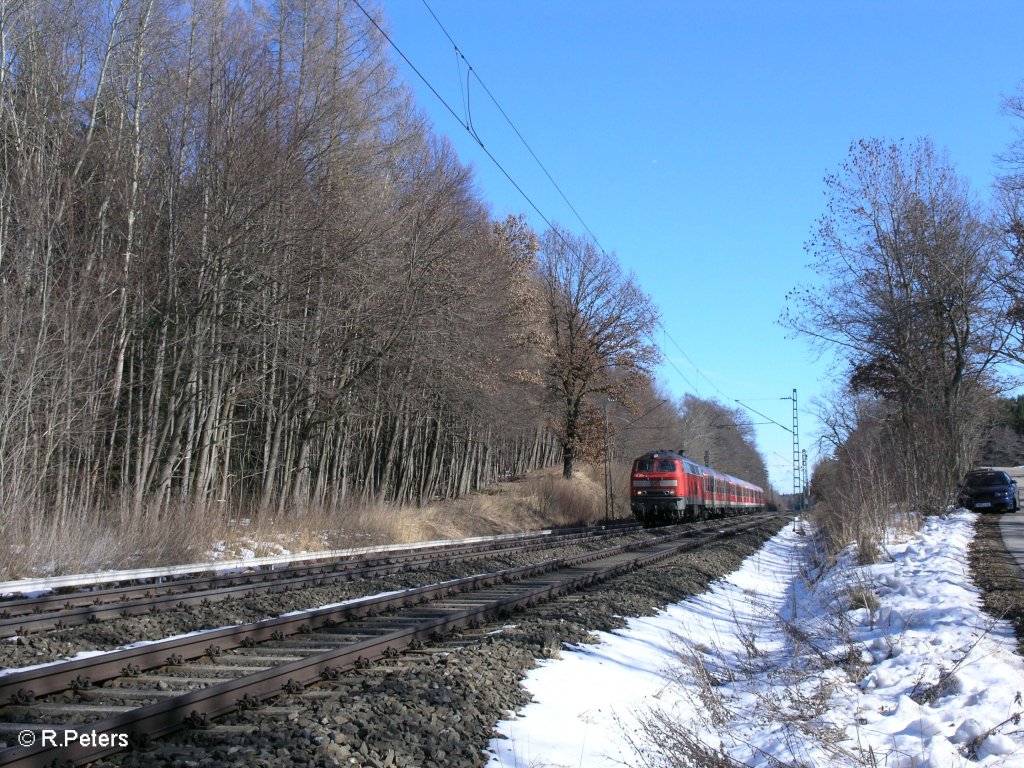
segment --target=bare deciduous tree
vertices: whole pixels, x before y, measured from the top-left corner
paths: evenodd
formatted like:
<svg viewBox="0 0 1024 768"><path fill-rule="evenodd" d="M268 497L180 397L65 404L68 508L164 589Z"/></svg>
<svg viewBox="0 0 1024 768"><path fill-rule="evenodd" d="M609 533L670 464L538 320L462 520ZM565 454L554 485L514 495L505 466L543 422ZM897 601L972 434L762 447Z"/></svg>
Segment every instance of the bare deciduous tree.
<svg viewBox="0 0 1024 768"><path fill-rule="evenodd" d="M549 357L546 374L548 388L556 402L563 453L563 475L572 477L574 461L580 451L586 402L590 396L619 397L637 384L637 377L645 377L659 358L659 350L648 338L658 322L658 313L650 299L642 292L632 275L625 275L614 258L598 250L593 242L553 227L542 238L539 272L544 289L550 337Z"/></svg>

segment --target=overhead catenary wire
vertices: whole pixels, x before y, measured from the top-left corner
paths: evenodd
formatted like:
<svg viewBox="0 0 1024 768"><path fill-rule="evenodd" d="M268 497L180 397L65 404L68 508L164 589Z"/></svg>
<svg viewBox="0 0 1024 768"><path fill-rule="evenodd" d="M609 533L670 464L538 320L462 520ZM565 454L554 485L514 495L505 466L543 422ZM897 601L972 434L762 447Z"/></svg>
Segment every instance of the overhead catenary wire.
<svg viewBox="0 0 1024 768"><path fill-rule="evenodd" d="M769 417L736 399L735 402L744 408L768 420L769 422L778 426L787 432L793 435L793 430L778 422L773 420Z"/></svg>
<svg viewBox="0 0 1024 768"><path fill-rule="evenodd" d="M473 127L467 121L460 117L456 111L396 43L392 39L373 16L364 7L359 0L351 0L355 5L403 60L476 142L481 149L551 230L557 232L552 223L533 200L490 151L485 145Z"/></svg>
<svg viewBox="0 0 1024 768"><path fill-rule="evenodd" d="M628 429L635 428L632 426L648 415L661 407L668 401L668 397L660 400L657 404L649 408L644 412L627 423L624 429Z"/></svg>
<svg viewBox="0 0 1024 768"><path fill-rule="evenodd" d="M702 373L700 369L686 353L678 343L671 336L662 325L662 330L664 334L694 368L698 375L703 377L723 398L730 399L712 380ZM787 432L793 435L793 430L786 426L735 398L731 398L736 404L768 421L759 423L764 425L771 424L778 426ZM666 356L666 360L693 389L698 392L697 389L675 364L671 359ZM776 400L780 398L764 398L768 400Z"/></svg>
<svg viewBox="0 0 1024 768"><path fill-rule="evenodd" d="M683 372L669 356L665 355L664 359L690 387L695 393L699 393L699 387L692 382ZM652 333L648 330L647 335L655 346L660 346Z"/></svg>
<svg viewBox="0 0 1024 768"><path fill-rule="evenodd" d="M596 235L553 177L522 133L469 61L445 26L434 12L427 0L421 0L426 9L452 45L458 57L467 65L467 87L465 96L467 113L467 122L472 125L471 116L469 110L469 87L470 77L474 78L479 84L530 155L597 246L602 253L606 253L604 249Z"/></svg>
<svg viewBox="0 0 1024 768"><path fill-rule="evenodd" d="M675 340L662 323L661 326L662 331L665 336L690 364L696 372L698 377L703 377L712 387L718 394L724 398L729 399L727 395L715 384L715 382L702 372L700 368L689 356L682 347ZM699 394L699 388L695 387L695 391Z"/></svg>

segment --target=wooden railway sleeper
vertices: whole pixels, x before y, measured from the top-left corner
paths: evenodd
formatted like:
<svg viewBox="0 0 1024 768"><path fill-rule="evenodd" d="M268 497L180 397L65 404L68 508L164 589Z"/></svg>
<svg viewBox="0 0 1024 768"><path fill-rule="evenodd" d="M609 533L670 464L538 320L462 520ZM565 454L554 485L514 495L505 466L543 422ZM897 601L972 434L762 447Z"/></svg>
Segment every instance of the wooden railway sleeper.
<svg viewBox="0 0 1024 768"><path fill-rule="evenodd" d="M394 558L386 559L372 559L290 568L285 572L277 573L262 571L209 578L192 577L192 583L181 583L175 591L182 593L202 592L210 588L210 582L219 582L230 587L265 581L276 576L283 578L322 576L329 575L333 580L342 577L349 581L353 576L351 571L386 562L394 564L401 561ZM155 594L154 588L166 584L175 585L179 580L162 576L149 579L127 579L121 583L133 595L144 594L147 598ZM452 558L460 559L467 556L478 556L483 553L475 547L459 548L459 554L453 554ZM499 543L498 549L516 549L524 546L522 542ZM59 587L54 596L65 596L76 591L70 587ZM427 561L432 553L426 551L414 553L414 557ZM102 596L98 594L88 599L95 605L103 604ZM132 597L127 594L121 594L113 600L132 601ZM558 537L565 542L584 535ZM80 601L84 596L76 595ZM65 601L66 607L71 601Z"/></svg>
<svg viewBox="0 0 1024 768"><path fill-rule="evenodd" d="M149 751L156 747L155 741L148 733L140 733L134 730L129 733L129 743L132 749L136 751L143 752Z"/></svg>
<svg viewBox="0 0 1024 768"><path fill-rule="evenodd" d="M574 590L580 588L579 584L573 585L565 585L561 587L552 588L549 594L552 596L558 594L560 594L570 589ZM507 605L503 608L501 608L496 611L499 616L508 616L515 610L521 610L521 606L511 606ZM208 722L208 717L204 716L198 719L198 721L194 718L189 724L195 727L206 727L206 723ZM356 661L356 667L365 667L371 664L369 660L360 656ZM434 634L436 638L443 638L445 635L442 629ZM516 569L520 579L521 579L525 569ZM455 626L463 626L466 622L459 624L458 621L451 623L450 627ZM512 579L507 578L503 580L500 578L492 581L496 582L506 581L512 581ZM272 634L278 635L282 639L284 638L284 634L279 631ZM628 568L624 569L620 568L616 572L623 572L633 568ZM642 558L646 561L651 561L658 558L653 558ZM413 637L412 642L420 643L417 639ZM454 594L454 590L450 590L448 594ZM359 611L352 611L352 613L357 615ZM580 560L575 560L575 564L579 564ZM211 646L211 647L215 647L218 652L220 647ZM169 662L172 662L172 658L168 657ZM183 723L183 719L176 722ZM560 564L565 565L564 560ZM478 581L473 581L475 585ZM438 594L443 594L440 590ZM416 647L411 644L411 648ZM592 581L590 578L586 581ZM197 711L193 711L194 715Z"/></svg>

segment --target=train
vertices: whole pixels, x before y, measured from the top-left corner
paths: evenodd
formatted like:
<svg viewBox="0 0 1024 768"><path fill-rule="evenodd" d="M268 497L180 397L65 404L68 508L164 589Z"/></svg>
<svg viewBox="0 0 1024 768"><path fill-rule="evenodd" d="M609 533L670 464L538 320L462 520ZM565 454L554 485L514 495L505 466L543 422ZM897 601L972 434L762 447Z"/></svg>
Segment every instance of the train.
<svg viewBox="0 0 1024 768"><path fill-rule="evenodd" d="M645 526L702 520L717 517L755 513L764 510L764 492L761 487L700 464L675 451L656 449L633 460L630 481L630 504L633 515Z"/></svg>

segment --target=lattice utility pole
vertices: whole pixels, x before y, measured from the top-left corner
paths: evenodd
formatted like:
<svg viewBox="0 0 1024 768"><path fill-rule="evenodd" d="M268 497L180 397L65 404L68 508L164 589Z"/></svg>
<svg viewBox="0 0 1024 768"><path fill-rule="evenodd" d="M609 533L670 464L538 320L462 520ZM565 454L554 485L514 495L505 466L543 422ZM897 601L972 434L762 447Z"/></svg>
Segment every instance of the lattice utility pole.
<svg viewBox="0 0 1024 768"><path fill-rule="evenodd" d="M802 507L806 509L809 505L809 492L808 469L807 452L805 448L802 452Z"/></svg>
<svg viewBox="0 0 1024 768"><path fill-rule="evenodd" d="M798 411L797 390L795 387L792 392L792 417L793 425L792 429L793 447L793 497L798 513L802 510L801 459L801 453L799 443L798 420Z"/></svg>

